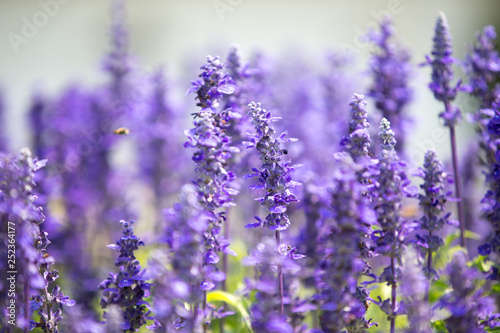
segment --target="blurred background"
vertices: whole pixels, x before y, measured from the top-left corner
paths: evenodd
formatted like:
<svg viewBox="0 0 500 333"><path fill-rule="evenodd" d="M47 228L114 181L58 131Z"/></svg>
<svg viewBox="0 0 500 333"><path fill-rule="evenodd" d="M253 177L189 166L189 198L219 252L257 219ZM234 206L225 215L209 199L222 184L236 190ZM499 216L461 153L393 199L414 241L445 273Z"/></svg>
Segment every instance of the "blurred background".
<svg viewBox="0 0 500 333"><path fill-rule="evenodd" d="M181 101L192 101L192 96L183 97L189 86L189 80L194 79L207 54L225 56L231 43L238 43L245 57L256 51L262 51L285 62L298 54L312 65L324 60L325 51L338 50L351 54L356 59L352 66L352 75L360 79L361 85L356 92L366 92L366 81L369 77L366 66L371 48L362 36L386 12L392 14L399 40L412 51L412 64L421 63L430 51L434 24L438 11L446 12L453 37L455 56L462 60L468 42L472 41L477 31L487 24L498 26L500 11L500 2L494 0L424 1L395 0L355 1L312 1L290 0L275 1L251 0L189 0L183 1L143 0L139 1L127 1L127 19L130 30L130 50L144 69L154 69L161 65L165 66L167 75L178 82L171 98ZM0 0L0 55L2 62L0 69L0 87L4 94L7 129L12 151L28 144L30 139L24 116L33 93L55 94L71 83L91 85L106 80L101 65L103 57L110 49L110 1L96 0L44 0L36 1ZM419 147L426 138L432 137L433 130L441 128L436 114L442 110L426 87L431 74L428 67L417 70L411 84L416 89L414 101L409 107L409 111L416 119L417 125L408 149L418 149L420 160L424 153ZM472 102L459 100L465 111ZM459 127L463 134L470 130L466 124ZM448 147L448 142L440 142L435 148ZM459 142L459 146L463 149L465 144ZM448 154L448 149L444 149L443 154Z"/></svg>

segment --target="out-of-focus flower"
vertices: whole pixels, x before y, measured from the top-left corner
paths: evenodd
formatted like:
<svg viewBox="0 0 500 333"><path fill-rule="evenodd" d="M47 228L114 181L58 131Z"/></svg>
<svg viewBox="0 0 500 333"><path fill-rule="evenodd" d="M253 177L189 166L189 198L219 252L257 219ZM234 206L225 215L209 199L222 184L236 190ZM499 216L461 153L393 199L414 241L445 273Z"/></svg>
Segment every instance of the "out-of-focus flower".
<svg viewBox="0 0 500 333"><path fill-rule="evenodd" d="M409 323L408 327L403 331L406 333L433 333L430 327L431 317L431 310L425 296L425 291L428 285L427 279L418 265L416 256L413 251L408 251L405 256L405 270L402 277L401 289L402 294L405 298L405 308Z"/></svg>
<svg viewBox="0 0 500 333"><path fill-rule="evenodd" d="M276 269L281 266L284 275L297 273L300 268L293 260L304 257L296 254L295 248L282 243L279 250L276 244L272 239L264 239L257 247L255 251L248 257L243 260L243 264L247 266L253 266L257 268L259 273L258 278L254 280L246 279L247 288L251 291L255 291L256 302L251 305L252 321L252 327L255 332L282 333L290 333L294 332L292 327L278 310L280 306L280 299L278 295Z"/></svg>
<svg viewBox="0 0 500 333"><path fill-rule="evenodd" d="M494 26L485 26L481 33L477 33L475 43L469 49L464 63L465 71L470 81L468 87L471 93L480 100L480 108L491 108L494 103L500 102L500 86L496 80L500 71L500 58L495 43L497 36Z"/></svg>
<svg viewBox="0 0 500 333"><path fill-rule="evenodd" d="M203 292L200 287L205 281L203 268L202 270L204 247L204 236L207 231L211 215L205 211L199 203L196 189L191 183L182 187L178 202L171 208L164 211L165 219L165 227L161 241L167 245L167 250L153 255L149 265L151 274L156 284L154 305L157 319L161 321L167 332L177 332L181 327L183 332L197 332L201 330L202 322L204 317L201 306L203 299ZM208 279L216 281L222 277L218 272L212 271ZM191 304L191 311L186 311L185 303Z"/></svg>
<svg viewBox="0 0 500 333"><path fill-rule="evenodd" d="M327 211L321 220L318 237L320 257L316 274L318 294L317 299L323 312L320 317L321 327L326 332L340 332L344 327L350 332L363 332L374 323L365 318L368 291L358 284L358 277L367 274L370 267L363 259L365 255L362 244L365 238L371 235L371 227L376 221L376 216L370 205L370 200L366 193L366 186L359 182L357 172L364 167L357 164L347 154L337 154L336 158L339 164L333 172L333 182L329 189L330 196Z"/></svg>
<svg viewBox="0 0 500 333"><path fill-rule="evenodd" d="M438 306L449 311L450 315L445 321L447 329L451 332L464 333L473 333L486 332L485 325L482 321L487 320L493 315L495 315L495 304L493 299L483 295L482 288L478 288L476 282L480 277L477 271L468 267L467 266L465 255L461 252L457 252L454 256L451 262L446 268L449 284L452 290L446 294L442 296L438 302Z"/></svg>
<svg viewBox="0 0 500 333"><path fill-rule="evenodd" d="M383 117L389 120L393 129L395 130L397 143L396 150L401 153L404 151L405 136L407 135L406 126L405 126L408 121L407 116L404 112L406 107L412 98L413 93L409 86L409 78L411 73L410 54L406 49L393 42L395 31L392 20L390 16L385 16L380 22L380 31L373 31L369 32L368 37L373 44L377 47L375 52L371 58L370 65L373 81L371 88L369 90L368 95L375 99L375 106L381 113Z"/></svg>

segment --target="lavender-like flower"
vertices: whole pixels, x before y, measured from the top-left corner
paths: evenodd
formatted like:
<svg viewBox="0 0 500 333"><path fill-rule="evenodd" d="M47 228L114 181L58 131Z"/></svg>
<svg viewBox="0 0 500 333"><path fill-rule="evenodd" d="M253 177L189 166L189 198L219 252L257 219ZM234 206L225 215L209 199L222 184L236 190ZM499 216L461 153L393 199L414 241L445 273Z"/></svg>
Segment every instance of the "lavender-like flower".
<svg viewBox="0 0 500 333"><path fill-rule="evenodd" d="M196 189L191 183L182 187L178 202L172 208L165 210L166 227L163 233L162 241L167 245L166 253L158 253L153 256L150 267L155 283L155 298L154 302L156 317L161 321L167 332L201 332L204 317L202 310L203 292L200 286L205 282L202 268L204 248L204 235L206 234L211 217L199 203ZM218 281L222 277L220 273L213 271L210 280ZM190 304L190 309L186 310L184 303ZM164 264L168 262L168 270Z"/></svg>
<svg viewBox="0 0 500 333"><path fill-rule="evenodd" d="M76 302L63 294L59 286L56 284L50 293L48 289L49 284L54 282L59 276L58 270L51 270L48 268L56 262L46 251L46 247L51 243L47 238L47 233L41 230L35 241L35 246L40 258L38 262L38 271L45 281L45 285L41 295L34 295L30 304L30 309L37 312L39 316L39 321L30 321L30 329L37 327L41 329L45 333L59 333L58 322L62 320L62 314L63 306L74 306Z"/></svg>
<svg viewBox="0 0 500 333"><path fill-rule="evenodd" d="M450 312L450 316L445 320L446 326L449 332L464 333L472 333L487 332L485 326L490 324L488 320L491 316L499 317L495 313L495 305L492 298L484 296L482 288L478 288L476 281L481 277L476 270L467 267L465 254L458 252L453 258L451 262L446 268L449 284L453 290L442 296L438 303L439 308L445 308ZM492 321L492 326L497 324Z"/></svg>
<svg viewBox="0 0 500 333"><path fill-rule="evenodd" d="M431 313L428 301L422 291L426 289L428 284L427 279L418 264L416 262L418 257L411 251L407 251L405 258L405 269L402 280L402 293L406 300L405 307L409 322L408 327L403 331L406 333L433 333L430 327L431 317Z"/></svg>
<svg viewBox="0 0 500 333"><path fill-rule="evenodd" d="M222 96L233 93L235 88L231 78L222 72L223 66L218 57L207 56L207 64L201 67L202 71L198 80L192 82L192 86L187 92L196 92L197 106L201 107L200 111L194 113L194 127L187 134L188 140L184 146L196 148L192 158L196 165L195 171L197 178L191 182L196 185L200 204L210 216L204 242L203 268L205 280L201 283L200 287L204 292L203 310L206 311L206 292L214 287L213 277L218 276L217 282L225 279L225 273L219 274L216 264L220 261L218 253L236 255L229 247L229 243L221 234L221 226L227 218L226 213L220 209L233 206L232 197L239 192L231 184L236 178L235 173L226 169L229 165L228 160L240 150L233 146L231 138L226 132L226 128L234 118L231 110L217 111Z"/></svg>
<svg viewBox="0 0 500 333"><path fill-rule="evenodd" d="M217 109L221 98L225 95L234 93L235 87L229 74L225 74L222 72L223 64L218 57L207 56L207 63L201 67L202 72L199 76L199 79L191 82L192 86L187 92L188 93L194 92L198 101L197 105L203 110L210 108L214 113Z"/></svg>
<svg viewBox="0 0 500 333"><path fill-rule="evenodd" d="M446 16L441 11L436 21L435 30L433 41L432 58L427 56L427 62L432 66L432 82L428 85L437 100L446 103L453 101L456 97L458 89L458 85L452 88L453 72L452 65L457 61L452 56L452 39ZM448 126L453 125L459 120L460 113L455 109L450 109L446 108L445 113L440 115L445 121Z"/></svg>
<svg viewBox="0 0 500 333"><path fill-rule="evenodd" d="M259 275L257 280L246 280L247 288L256 292L255 296L256 300L251 306L252 326L255 332L276 333L290 333L294 332L292 326L285 319L282 313L275 311L281 306L276 287L276 268L281 267L281 272L286 274L289 273L293 274L298 272L300 268L293 260L303 258L303 256L296 254L296 249L283 243L278 249L272 239L265 239L259 244L256 249L249 257L245 258L243 264L249 266L253 266L258 269Z"/></svg>
<svg viewBox="0 0 500 333"><path fill-rule="evenodd" d="M291 175L298 166L291 166L289 161L282 161L282 156L287 154L287 150L280 147L281 143L285 142L294 141L294 139L285 139L287 132L283 132L277 139L273 138L275 132L270 123L279 119L271 116L271 113L260 107L260 103L251 102L249 105L252 122L255 128L255 133L248 144L247 148L254 148L257 150L261 163L260 169L252 168L253 173L246 177L253 177L258 176L260 184L252 186L253 189L263 189L267 191L264 197L258 198L261 205L265 207L268 214L264 221L256 216L258 222L246 225L247 228L253 228L263 226L271 230L275 230L275 236L278 249L281 245L280 231L288 228L290 224L288 216L285 212L290 203L298 200L296 196L289 189L301 184L293 181ZM281 314L284 314L283 286L283 276L282 267L278 264L278 287L281 306L280 309Z"/></svg>
<svg viewBox="0 0 500 333"><path fill-rule="evenodd" d="M129 86L127 79L131 71L132 63L131 58L128 52L128 31L125 22L125 1L121 0L113 0L111 7L112 18L111 27L111 39L112 49L104 61L104 68L111 74L111 97L116 104L115 107L119 108L124 106L125 100L127 97Z"/></svg>
<svg viewBox="0 0 500 333"><path fill-rule="evenodd" d="M425 275L427 279L432 280L437 278L437 273L433 268L433 254L444 244L443 239L437 234L446 224L450 224L449 218L452 213L445 213L445 206L451 194L445 190L445 182L452 183L452 179L445 172L442 164L438 159L435 151L427 151L425 155L424 167L419 169L418 176L422 178L425 182L419 186L424 191L419 196L419 204L423 211L423 215L419 222L419 230L427 232L424 234L417 234L416 238L418 249L426 258L427 263L424 268ZM428 298L428 291L426 298Z"/></svg>
<svg viewBox="0 0 500 333"><path fill-rule="evenodd" d="M360 159L368 157L371 144L370 135L368 129L371 126L367 120L367 113L366 109L367 103L364 98L364 95L358 94L354 94L350 103L351 111L350 110L351 119L349 122L349 135L343 138L341 144L344 145L352 158L356 162Z"/></svg>
<svg viewBox="0 0 500 333"><path fill-rule="evenodd" d="M410 182L404 169L405 163L400 160L395 148L396 142L388 121L384 117L380 124L381 152L378 158L379 162L374 168L374 186L371 192L377 217L381 230L375 232L374 239L376 243L377 252L390 258L390 265L385 268L379 278L379 282L386 282L391 288L391 298L377 303L381 309L387 314L391 324L391 333L395 331L395 319L400 313L399 306L397 302L397 285L401 278L402 256L406 247L405 238L408 230L401 216L403 198L410 195L408 187Z"/></svg>
<svg viewBox="0 0 500 333"><path fill-rule="evenodd" d="M369 90L368 95L375 99L375 106L381 112L382 116L390 121L393 129L395 129L397 142L396 149L400 153L404 151L406 130L405 129L406 116L404 112L407 105L411 100L413 95L412 91L408 85L411 71L410 59L410 55L408 51L392 41L395 31L392 20L390 16L386 16L380 21L380 32L372 31L368 36L371 41L377 48L376 52L372 56L370 64L373 79L373 83Z"/></svg>
<svg viewBox="0 0 500 333"><path fill-rule="evenodd" d="M278 117L272 117L270 112L261 108L260 103L251 102L249 105L251 115L253 119L252 123L255 127L256 134L253 135L248 143L247 148L254 148L257 150L261 163L260 169L252 168L253 172L246 177L258 177L260 185L254 185L250 188L257 190L266 190L265 196L258 199L262 205L269 212L264 221L257 217L257 222L249 224L245 227L252 228L263 226L270 229L279 231L287 229L290 225L290 221L286 212L288 206L291 202L298 201L297 197L289 190L301 184L292 180L291 176L295 170L299 165L290 166L290 162L282 159L289 151L280 147L281 143L294 141L297 139L284 139L288 132L284 132L277 138L273 138L275 131L271 124L271 122L281 119Z"/></svg>
<svg viewBox="0 0 500 333"><path fill-rule="evenodd" d="M99 289L103 290L103 295L101 301L101 308L106 309L109 305L114 304L121 306L124 322L121 328L124 332L136 332L149 320L155 320L154 324L147 328L154 328L159 324L151 314L150 305L145 299L150 296L151 284L147 282L146 270L142 270L134 253L141 246L145 245L138 237L134 235L132 226L134 221L128 222L120 221L123 228L123 234L115 244L108 245L109 248L119 252L115 265L120 269L119 273L110 273L109 277L99 284ZM106 311L103 316L106 318Z"/></svg>
<svg viewBox="0 0 500 333"><path fill-rule="evenodd" d="M491 146L493 148L492 152L495 157L494 162L490 164L486 174L486 182L488 189L482 201L484 215L493 227L492 233L487 242L479 247L479 254L488 256L495 261L489 273L488 278L495 280L500 280L500 196L500 113L497 112L488 123L487 128Z"/></svg>
<svg viewBox="0 0 500 333"><path fill-rule="evenodd" d="M500 71L500 58L495 43L497 36L494 26L486 26L481 33L477 34L475 44L471 46L464 62L465 71L470 80L469 84L469 88L472 94L480 100L480 108L491 108L494 103L500 102L500 86L496 80ZM477 112L476 117L481 116Z"/></svg>
<svg viewBox="0 0 500 333"><path fill-rule="evenodd" d="M376 216L370 205L370 198L365 195L367 188L359 182L357 172L364 167L357 164L346 154L339 154L335 156L339 164L334 171L333 183L329 189L330 199L328 206L328 212L321 220L318 239L321 257L317 267L317 288L319 292L317 299L323 312L320 317L321 326L324 332L340 332L345 327L348 332L363 332L374 324L365 318L367 300L369 293L364 287L358 284L358 278L367 273L370 267L363 259L365 254L361 245L367 236L372 235L371 227L376 221Z"/></svg>
<svg viewBox="0 0 500 333"><path fill-rule="evenodd" d="M427 62L432 66L432 82L428 85L437 100L443 102L445 109L439 116L444 120L444 124L449 127L455 187L455 192L457 199L458 217L460 225L460 245L466 247L465 234L465 225L463 205L461 200L462 196L462 192L456 145L455 126L459 121L461 117L460 110L451 104L457 94L460 85L460 81L452 88L453 73L452 66L456 61L452 56L452 43L451 36L445 15L441 12L437 18L433 42L432 59L427 56Z"/></svg>
<svg viewBox="0 0 500 333"><path fill-rule="evenodd" d="M17 321L18 326L31 329L35 327L41 328L43 332L58 333L58 323L62 318L62 311L63 305L71 306L76 303L68 297L63 295L59 286L55 286L51 293L47 287L58 278L59 274L57 270L48 269L55 261L46 251L46 247L50 244L46 232L42 231L39 226L44 220L42 209L35 204L36 197L34 193L35 181L35 172L46 164L46 160L40 161L32 158L30 150L25 147L15 159L7 155L0 157L0 215L2 219L0 226L2 243L8 244L9 253L15 252L17 260L9 260L9 267L1 267L6 271L19 271L19 277L16 284L24 285L23 291L18 292L24 298L16 297L19 302L25 301ZM38 310L39 322L30 321L31 313ZM35 293L30 303L28 300L33 290L40 290L40 294ZM7 289L0 286L2 296Z"/></svg>

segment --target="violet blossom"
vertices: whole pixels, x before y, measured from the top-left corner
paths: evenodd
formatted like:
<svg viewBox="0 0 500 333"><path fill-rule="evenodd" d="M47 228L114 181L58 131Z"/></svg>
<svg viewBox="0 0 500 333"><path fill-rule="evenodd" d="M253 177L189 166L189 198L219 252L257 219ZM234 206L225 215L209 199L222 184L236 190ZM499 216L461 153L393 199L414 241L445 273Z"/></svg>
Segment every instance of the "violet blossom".
<svg viewBox="0 0 500 333"><path fill-rule="evenodd" d="M356 162L360 159L368 157L371 144L371 140L368 128L370 128L370 124L367 120L367 113L366 109L367 103L364 98L364 95L360 94L354 94L350 103L349 104L351 108L350 115L350 119L348 127L348 136L344 137L341 143L347 150L354 161Z"/></svg>
<svg viewBox="0 0 500 333"><path fill-rule="evenodd" d="M494 103L500 102L500 86L496 81L500 68L500 59L495 43L497 36L494 26L485 26L481 33L477 33L475 43L469 47L469 51L466 55L464 63L465 72L470 80L468 87L472 94L474 96L480 100L480 109L491 108ZM476 113L476 117L480 114Z"/></svg>
<svg viewBox="0 0 500 333"><path fill-rule="evenodd" d="M0 128L1 133L0 136L0 152L7 152L7 139L5 135L6 128L5 124L6 124L5 114L5 110L4 99L2 92L0 90L0 122L2 125Z"/></svg>
<svg viewBox="0 0 500 333"><path fill-rule="evenodd" d="M244 259L243 264L247 266L255 266L258 270L258 278L254 280L246 279L246 284L248 289L255 292L255 297L256 301L251 305L251 313L252 327L255 332L278 333L294 333L292 325L284 318L282 313L276 310L280 307L279 291L276 287L277 270L281 267L282 274L296 274L300 268L294 261L304 256L296 254L296 249L286 244L281 244L278 249L273 239L267 238L258 244L256 250L248 257Z"/></svg>
<svg viewBox="0 0 500 333"><path fill-rule="evenodd" d="M439 235L440 230L447 224L451 224L450 217L451 213L445 213L445 206L452 193L445 189L446 183L453 183L452 178L445 173L442 163L438 159L435 151L426 151L423 168L420 168L418 175L425 181L419 187L424 190L419 196L419 204L423 212L422 218L418 221L420 230L426 232L423 234L416 234L416 240L419 252L426 258L426 264L424 267L425 276L430 280L438 279L437 273L433 267L433 253L436 253L444 243L443 239Z"/></svg>
<svg viewBox="0 0 500 333"><path fill-rule="evenodd" d="M320 256L316 276L318 294L316 298L322 311L320 318L321 329L325 332L339 332L345 327L348 332L365 332L373 323L365 318L366 304L369 294L366 288L358 284L358 278L368 273L370 266L363 260L365 256L362 244L365 238L371 235L371 226L376 223L376 216L371 207L370 198L365 195L367 187L359 182L357 172L364 167L356 164L349 155L341 154L335 155L339 165L334 171L333 182L329 188L329 195L328 210L321 219L318 239Z"/></svg>
<svg viewBox="0 0 500 333"><path fill-rule="evenodd" d="M371 31L368 35L369 40L376 46L376 50L371 58L370 65L373 81L368 93L370 97L374 98L376 108L381 112L382 116L390 121L393 129L395 130L397 143L396 148L398 152L403 153L405 146L406 124L408 121L405 110L412 97L413 93L409 86L409 78L411 73L410 56L408 51L393 41L395 30L392 20L390 16L385 16L380 22L380 31Z"/></svg>
<svg viewBox="0 0 500 333"><path fill-rule="evenodd" d="M284 139L288 132L283 132L278 138L274 138L275 131L270 123L280 119L279 117L272 117L270 112L262 109L260 103L253 102L249 104L250 112L253 118L252 123L255 127L255 134L252 135L251 141L247 143L247 148L255 148L262 164L259 169L252 167L252 173L246 177L258 177L259 184L250 187L256 190L266 190L265 196L258 199L268 212L265 220L255 217L257 222L245 225L248 228L255 228L261 226L269 229L278 231L287 229L290 225L289 216L285 213L289 204L298 200L296 196L289 190L301 184L292 180L291 176L295 170L300 165L291 165L289 161L284 160L285 155L288 153L287 149L281 148L281 143L293 141L297 139Z"/></svg>
<svg viewBox="0 0 500 333"><path fill-rule="evenodd" d="M182 187L178 202L171 208L164 211L165 225L161 242L166 244L167 249L153 255L150 265L150 270L156 285L154 303L157 319L161 321L167 332L201 332L204 318L202 307L203 299L203 292L200 287L204 281L204 273L202 269L204 248L204 236L207 231L211 215L205 211L199 202L195 185L187 184ZM222 276L214 270L211 280L219 280ZM184 303L189 304L190 308L186 310Z"/></svg>
<svg viewBox="0 0 500 333"><path fill-rule="evenodd" d="M446 268L449 284L452 290L441 297L438 302L438 307L447 309L451 315L445 321L447 330L455 333L472 333L487 332L485 326L495 327L498 323L496 320L489 320L491 316L495 316L495 306L494 301L491 297L484 296L482 288L478 288L476 282L480 277L477 271L471 268L467 267L465 253L459 252L454 255L452 260Z"/></svg>
<svg viewBox="0 0 500 333"><path fill-rule="evenodd" d="M405 307L408 318L408 327L403 331L406 333L433 333L430 326L431 318L431 311L428 301L422 291L426 289L428 284L427 279L422 270L417 263L417 256L411 251L407 251L406 255L404 259L405 263L405 270L403 274L401 286L401 292L405 299Z"/></svg>
<svg viewBox="0 0 500 333"><path fill-rule="evenodd" d="M452 88L453 72L452 65L457 61L452 56L452 39L446 17L441 11L436 21L435 30L433 41L432 58L427 56L427 62L431 65L432 71L432 80L428 87L433 93L436 100L443 102L445 110L439 115L444 121L444 125L450 128L450 136L453 170L454 174L455 194L457 198L458 218L460 226L460 245L466 247L465 230L464 209L462 199L462 185L459 176L460 175L458 161L456 144L455 127L459 122L461 118L460 110L451 103L456 98L461 82L460 81Z"/></svg>
<svg viewBox="0 0 500 333"><path fill-rule="evenodd" d="M487 242L479 247L479 254L488 256L495 261L489 273L488 278L495 280L500 280L500 265L499 261L500 253L500 113L496 113L489 122L487 128L494 151L495 160L486 172L486 183L488 189L482 201L484 215L493 227L492 233L489 237Z"/></svg>
<svg viewBox="0 0 500 333"><path fill-rule="evenodd" d="M149 304L145 299L150 296L151 284L147 282L146 270L142 270L134 252L139 249L139 246L144 246L144 243L134 234L132 225L134 221L127 222L122 220L120 223L124 229L121 238L114 244L108 245L108 248L115 250L119 253L114 265L119 268L119 273L110 273L109 277L99 284L99 289L104 290L100 304L102 309L106 309L109 305L114 304L119 305L122 309L122 314L124 321L121 329L125 332L135 332L149 320L154 320L154 323L147 328L154 328L160 325L151 314L151 308ZM104 311L104 319L108 315Z"/></svg>
<svg viewBox="0 0 500 333"><path fill-rule="evenodd" d="M193 119L194 128L186 132L188 140L183 146L196 148L192 158L196 165L196 179L192 180L196 187L199 201L206 213L210 215L207 230L204 234L203 270L204 280L200 285L200 289L204 291L203 309L205 317L204 329L206 329L209 319L206 312L207 307L206 298L207 291L215 287L214 281L222 282L226 278L224 272L220 272L216 265L220 262L219 252L236 255L229 247L229 241L221 235L221 227L227 218L226 213L222 208L233 206L232 196L238 194L238 190L232 184L236 178L235 172L226 169L233 166L228 161L241 150L233 146L231 137L226 131L235 114L229 109L222 110L218 109L222 96L235 92L235 87L230 76L222 72L223 66L218 57L207 56L207 64L201 67L202 71L198 80L192 82L192 87L187 91L196 93L197 105L202 109L193 114Z"/></svg>
<svg viewBox="0 0 500 333"><path fill-rule="evenodd" d="M380 131L379 135L382 141L378 164L373 167L374 175L373 179L375 183L371 191L379 225L381 229L374 232L373 238L376 242L376 251L390 259L390 265L386 267L378 278L379 282L386 282L391 288L391 298L376 302L383 311L388 315L388 319L391 323L391 333L395 330L395 319L401 312L397 299L397 286L401 278L402 257L406 247L406 237L409 229L402 217L402 200L411 194L409 186L410 182L405 171L405 163L401 161L395 149L396 141L389 122L383 117L380 124Z"/></svg>

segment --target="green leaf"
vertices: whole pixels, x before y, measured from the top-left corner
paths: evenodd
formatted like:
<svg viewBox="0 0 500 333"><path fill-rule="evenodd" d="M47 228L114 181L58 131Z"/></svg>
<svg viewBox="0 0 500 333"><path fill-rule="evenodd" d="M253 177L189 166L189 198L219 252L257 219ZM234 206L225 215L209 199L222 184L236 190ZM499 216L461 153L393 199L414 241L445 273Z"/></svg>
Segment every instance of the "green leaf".
<svg viewBox="0 0 500 333"><path fill-rule="evenodd" d="M207 301L210 302L222 301L234 307L240 316L242 321L246 331L238 330L238 332L253 332L251 328L251 323L250 316L245 306L244 307L244 302L242 298L221 290L216 290L207 293Z"/></svg>
<svg viewBox="0 0 500 333"><path fill-rule="evenodd" d="M438 300L441 296L445 294L446 291L449 287L447 283L445 281L441 280L436 280L431 283L431 287L429 293L429 303L433 303Z"/></svg>
<svg viewBox="0 0 500 333"><path fill-rule="evenodd" d="M431 328L433 328L434 329L436 333L447 333L448 331L446 328L444 321L440 320L438 320L434 322L431 322Z"/></svg>
<svg viewBox="0 0 500 333"><path fill-rule="evenodd" d="M479 234L469 230L465 230L465 238L476 240L481 240L481 236Z"/></svg>

